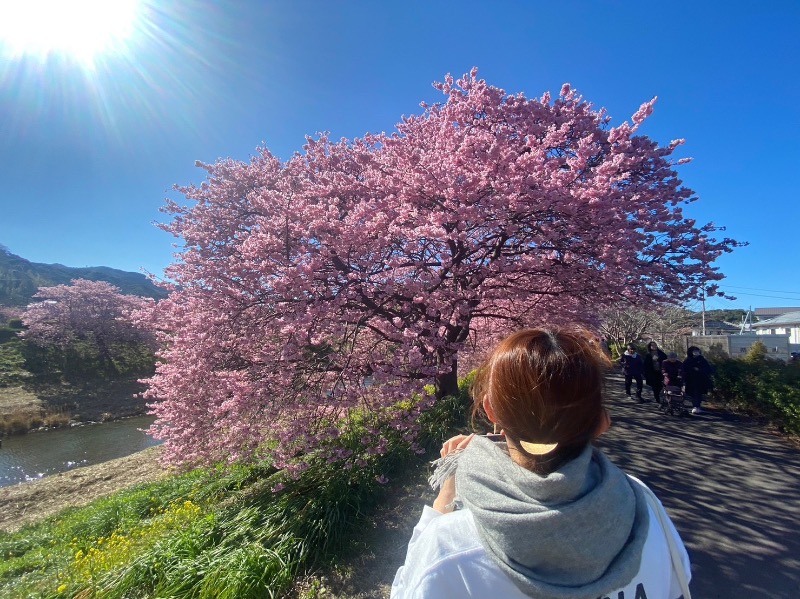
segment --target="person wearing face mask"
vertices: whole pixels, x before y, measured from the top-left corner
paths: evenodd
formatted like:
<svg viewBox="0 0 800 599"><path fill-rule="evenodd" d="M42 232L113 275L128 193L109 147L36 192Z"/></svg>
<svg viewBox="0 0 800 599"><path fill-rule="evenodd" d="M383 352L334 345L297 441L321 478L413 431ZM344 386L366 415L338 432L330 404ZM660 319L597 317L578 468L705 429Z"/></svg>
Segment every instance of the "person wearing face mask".
<svg viewBox="0 0 800 599"><path fill-rule="evenodd" d="M701 405L704 394L711 390L712 386L711 376L712 372L712 368L708 361L703 357L700 348L696 346L690 346L687 351L687 357L683 364L683 376L685 387L685 393L691 400L693 405L692 414L698 414L702 413Z"/></svg>
<svg viewBox="0 0 800 599"><path fill-rule="evenodd" d="M631 396L632 381L636 379L637 387L636 395L639 403L643 402L642 394L643 384L644 363L632 344L628 344L626 351L620 358L619 362L622 366L625 379L625 389L627 396Z"/></svg>
<svg viewBox="0 0 800 599"><path fill-rule="evenodd" d="M644 358L644 370L645 380L652 390L655 403L660 403L660 397L663 386L663 373L662 366L667 356L658 346L657 342L653 341L648 344L648 352Z"/></svg>

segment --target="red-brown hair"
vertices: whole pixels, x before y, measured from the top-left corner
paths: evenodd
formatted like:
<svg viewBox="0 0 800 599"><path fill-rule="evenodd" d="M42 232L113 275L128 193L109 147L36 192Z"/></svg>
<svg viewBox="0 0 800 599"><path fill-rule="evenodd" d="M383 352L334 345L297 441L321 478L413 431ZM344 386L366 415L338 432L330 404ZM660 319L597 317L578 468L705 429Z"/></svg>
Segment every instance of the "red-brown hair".
<svg viewBox="0 0 800 599"><path fill-rule="evenodd" d="M525 465L536 472L545 475L579 454L601 429L607 418L602 401L604 375L611 363L593 339L594 335L582 328L573 326L538 328L518 331L501 341L478 372L473 385L473 418L483 411L482 402L487 397L496 423L505 432L508 443L527 456ZM557 449L544 456L530 456L519 446L519 441L541 444L558 443Z"/></svg>

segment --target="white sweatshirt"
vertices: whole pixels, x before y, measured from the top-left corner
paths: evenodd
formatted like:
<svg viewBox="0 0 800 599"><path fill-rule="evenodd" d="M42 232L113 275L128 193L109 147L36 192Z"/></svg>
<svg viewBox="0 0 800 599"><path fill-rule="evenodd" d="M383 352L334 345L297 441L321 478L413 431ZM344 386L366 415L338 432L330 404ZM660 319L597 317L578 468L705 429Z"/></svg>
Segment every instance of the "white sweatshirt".
<svg viewBox="0 0 800 599"><path fill-rule="evenodd" d="M405 564L397 571L391 590L391 597L395 599L453 599L467 597L477 597L491 599L513 599L526 597L518 588L497 566L482 546L471 513L465 509L444 515L425 505L421 517L413 532L409 545ZM676 599L682 595L678 581L674 573L665 534L673 535L681 554L681 561L688 581L691 575L689 557L672 521L668 521L668 531L662 531L657 517L650 508L649 528L643 551L639 572L627 586L609 593L597 599Z"/></svg>

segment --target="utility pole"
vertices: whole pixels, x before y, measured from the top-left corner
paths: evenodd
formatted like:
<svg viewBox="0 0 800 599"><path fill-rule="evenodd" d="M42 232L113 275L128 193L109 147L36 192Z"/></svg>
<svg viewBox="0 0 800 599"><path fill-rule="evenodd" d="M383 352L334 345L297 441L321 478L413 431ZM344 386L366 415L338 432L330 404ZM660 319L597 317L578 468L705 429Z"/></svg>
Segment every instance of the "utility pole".
<svg viewBox="0 0 800 599"><path fill-rule="evenodd" d="M746 332L750 332L752 327L752 323L751 314L752 307L750 306L748 310L746 315L742 317L742 323L740 331L740 334L744 334Z"/></svg>
<svg viewBox="0 0 800 599"><path fill-rule="evenodd" d="M701 335L704 336L706 335L705 312L705 289L704 286L701 293L702 309L702 320Z"/></svg>

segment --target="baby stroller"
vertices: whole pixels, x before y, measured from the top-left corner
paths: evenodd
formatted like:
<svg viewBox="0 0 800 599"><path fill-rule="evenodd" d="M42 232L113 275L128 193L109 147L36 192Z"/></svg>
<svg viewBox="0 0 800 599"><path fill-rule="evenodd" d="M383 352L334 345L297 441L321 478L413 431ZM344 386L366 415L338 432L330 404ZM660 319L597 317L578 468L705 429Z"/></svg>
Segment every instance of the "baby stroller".
<svg viewBox="0 0 800 599"><path fill-rule="evenodd" d="M665 414L682 416L688 414L684 404L685 397L681 387L675 386L665 386L663 389L659 406L659 410Z"/></svg>

